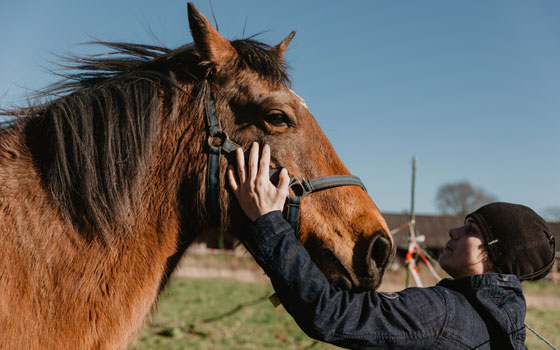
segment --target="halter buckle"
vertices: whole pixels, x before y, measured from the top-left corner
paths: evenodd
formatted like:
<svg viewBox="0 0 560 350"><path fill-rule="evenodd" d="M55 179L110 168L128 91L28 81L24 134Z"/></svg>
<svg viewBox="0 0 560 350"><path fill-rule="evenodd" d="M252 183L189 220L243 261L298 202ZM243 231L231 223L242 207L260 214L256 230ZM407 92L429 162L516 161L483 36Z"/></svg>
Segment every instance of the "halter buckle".
<svg viewBox="0 0 560 350"><path fill-rule="evenodd" d="M228 135L224 132L223 131L219 131L219 132L213 134L209 136L208 137L207 141L209 148L210 152L216 154L220 154L220 151L223 146L227 141L229 139Z"/></svg>
<svg viewBox="0 0 560 350"><path fill-rule="evenodd" d="M307 180L305 178L299 177L292 177L288 186L294 193L296 197L303 197L312 192Z"/></svg>

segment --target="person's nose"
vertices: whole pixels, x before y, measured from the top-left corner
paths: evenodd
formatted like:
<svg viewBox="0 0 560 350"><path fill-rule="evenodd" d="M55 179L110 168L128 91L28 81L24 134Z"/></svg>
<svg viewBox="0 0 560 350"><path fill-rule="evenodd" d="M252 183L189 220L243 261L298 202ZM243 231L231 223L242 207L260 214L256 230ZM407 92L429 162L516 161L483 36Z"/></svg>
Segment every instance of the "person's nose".
<svg viewBox="0 0 560 350"><path fill-rule="evenodd" d="M449 234L450 238L454 240L458 239L461 235L463 228L464 227L456 227L458 228L453 228L449 230Z"/></svg>

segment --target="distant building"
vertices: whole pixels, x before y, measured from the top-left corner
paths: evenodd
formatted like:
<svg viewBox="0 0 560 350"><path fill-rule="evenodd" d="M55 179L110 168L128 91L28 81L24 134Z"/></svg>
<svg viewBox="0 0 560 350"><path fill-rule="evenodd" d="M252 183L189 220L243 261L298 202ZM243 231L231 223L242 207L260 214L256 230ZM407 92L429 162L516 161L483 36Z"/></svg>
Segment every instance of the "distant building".
<svg viewBox="0 0 560 350"><path fill-rule="evenodd" d="M421 215L416 215L415 220L415 232L416 236L424 236L424 241L419 244L430 251L443 251L449 238L448 232L450 228L462 226L464 221L464 216L443 216ZM393 238L396 244L398 249L407 250L409 242L410 230L409 224L410 220L409 214L404 214L382 213L389 227L393 234Z"/></svg>

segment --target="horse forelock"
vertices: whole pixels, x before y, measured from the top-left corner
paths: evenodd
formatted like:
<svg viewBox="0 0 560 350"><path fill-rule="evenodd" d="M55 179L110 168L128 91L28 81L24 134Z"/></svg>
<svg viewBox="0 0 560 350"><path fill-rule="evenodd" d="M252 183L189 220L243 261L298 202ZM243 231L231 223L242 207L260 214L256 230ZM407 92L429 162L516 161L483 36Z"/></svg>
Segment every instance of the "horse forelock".
<svg viewBox="0 0 560 350"><path fill-rule="evenodd" d="M269 46L263 43L249 39L231 41L232 46L235 48L241 59L248 67L273 84L291 84L289 76L287 73L287 65L278 55L275 51L271 50Z"/></svg>
<svg viewBox="0 0 560 350"><path fill-rule="evenodd" d="M65 79L38 93L37 100L44 101L27 108L6 111L2 114L29 117L28 142L45 187L49 189L63 216L82 230L100 233L105 241L111 241L110 236L129 220L134 204L142 201L143 183L154 160L154 150L162 135L161 124L162 91L172 99L173 111L177 110L177 96L185 93L193 104L190 118L202 118L202 109L204 94L185 91L184 86L191 85L199 92L208 74L192 43L173 50L161 47L123 43L94 42L114 49L108 54L70 59L67 73L61 74ZM231 41L239 55L238 68L249 68L271 83L290 83L284 64L266 45L250 39Z"/></svg>

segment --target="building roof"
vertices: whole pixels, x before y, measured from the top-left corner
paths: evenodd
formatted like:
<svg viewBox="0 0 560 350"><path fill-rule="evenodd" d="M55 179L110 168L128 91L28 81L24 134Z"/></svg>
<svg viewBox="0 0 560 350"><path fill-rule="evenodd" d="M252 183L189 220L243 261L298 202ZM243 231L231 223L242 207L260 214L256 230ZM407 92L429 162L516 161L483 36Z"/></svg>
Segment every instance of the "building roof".
<svg viewBox="0 0 560 350"><path fill-rule="evenodd" d="M427 248L444 248L445 245L449 238L448 232L450 228L463 226L464 218L460 216L443 216L417 215L415 218L415 230L416 236L425 235L425 240L421 245ZM393 237L398 248L407 249L410 232L409 226L410 218L409 214L400 214L384 213L382 214L386 221L389 229L393 231Z"/></svg>
<svg viewBox="0 0 560 350"><path fill-rule="evenodd" d="M443 249L449 238L449 229L462 226L464 222L464 216L452 216L444 215L440 216L430 215L416 215L415 220L415 230L416 236L423 235L426 240L420 245L429 249ZM408 245L408 240L410 233L408 224L410 220L409 214L382 213L390 230L398 232L393 232L393 238L398 248L407 249ZM547 224L556 240L556 250L560 252L560 226L560 222L549 222Z"/></svg>

